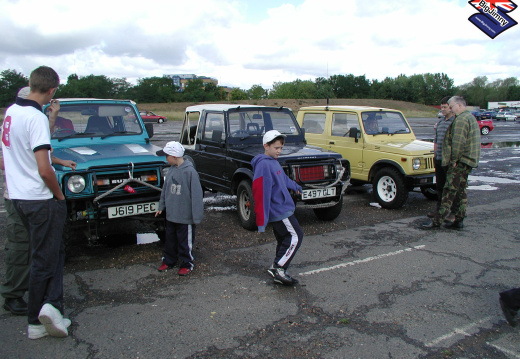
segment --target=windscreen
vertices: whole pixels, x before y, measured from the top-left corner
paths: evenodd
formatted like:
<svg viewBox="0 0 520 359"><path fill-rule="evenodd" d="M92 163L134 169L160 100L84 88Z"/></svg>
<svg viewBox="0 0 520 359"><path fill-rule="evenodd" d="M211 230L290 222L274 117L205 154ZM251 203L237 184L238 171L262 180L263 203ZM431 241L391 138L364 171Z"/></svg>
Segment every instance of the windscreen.
<svg viewBox="0 0 520 359"><path fill-rule="evenodd" d="M410 133L411 131L405 119L399 112L385 111L372 111L368 112L363 112L362 117L363 125L365 133L370 135L385 134Z"/></svg>
<svg viewBox="0 0 520 359"><path fill-rule="evenodd" d="M61 103L59 113L54 123L50 118L51 137L54 139L62 139L66 137L80 137L89 136L93 137L116 136L121 136L129 134L141 134L143 130L133 107L125 104L69 104Z"/></svg>
<svg viewBox="0 0 520 359"><path fill-rule="evenodd" d="M229 111L229 129L231 138L242 138L256 137L261 138L268 130L278 130L279 132L288 136L295 135L300 135L301 131L292 112L288 110L281 111L272 109L268 110L256 109L257 110Z"/></svg>

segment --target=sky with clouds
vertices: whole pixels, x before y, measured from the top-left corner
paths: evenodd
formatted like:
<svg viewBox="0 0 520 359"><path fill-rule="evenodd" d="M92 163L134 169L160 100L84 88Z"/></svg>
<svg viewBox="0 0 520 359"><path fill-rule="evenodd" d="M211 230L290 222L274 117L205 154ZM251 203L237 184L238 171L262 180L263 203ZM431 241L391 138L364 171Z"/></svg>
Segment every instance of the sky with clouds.
<svg viewBox="0 0 520 359"><path fill-rule="evenodd" d="M59 74L63 83L70 74L85 76L92 74L125 79L135 84L138 79L169 74L195 74L217 78L220 85L247 89L256 84L270 89L274 82L289 82L298 79L307 80L341 74L365 75L369 80L425 73L445 73L458 85L470 82L477 76L487 76L490 81L512 77L520 78L520 24L491 39L469 21L468 17L477 12L467 1L385 0L240 0L152 0L133 2L114 0L69 1L57 0L0 0L0 70L13 69L28 76L33 69L41 65L52 66ZM508 15L520 23L520 8Z"/></svg>

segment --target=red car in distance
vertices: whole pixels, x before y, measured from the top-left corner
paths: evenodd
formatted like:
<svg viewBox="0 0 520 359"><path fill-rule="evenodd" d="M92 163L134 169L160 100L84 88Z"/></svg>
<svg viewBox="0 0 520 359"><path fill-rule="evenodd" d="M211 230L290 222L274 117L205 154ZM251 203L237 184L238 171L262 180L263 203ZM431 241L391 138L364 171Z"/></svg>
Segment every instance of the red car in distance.
<svg viewBox="0 0 520 359"><path fill-rule="evenodd" d="M477 119L478 124L479 124L481 135L487 135L494 129L493 122L491 119Z"/></svg>
<svg viewBox="0 0 520 359"><path fill-rule="evenodd" d="M151 111L144 110L140 110L139 112L143 122L148 123L146 122L158 123L160 124L167 121L167 117L158 115Z"/></svg>

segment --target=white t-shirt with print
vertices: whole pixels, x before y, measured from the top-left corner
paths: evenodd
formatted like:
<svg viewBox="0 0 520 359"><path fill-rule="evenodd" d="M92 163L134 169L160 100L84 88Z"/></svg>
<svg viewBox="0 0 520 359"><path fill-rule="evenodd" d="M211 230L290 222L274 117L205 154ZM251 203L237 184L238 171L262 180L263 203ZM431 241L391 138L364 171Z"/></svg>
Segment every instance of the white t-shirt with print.
<svg viewBox="0 0 520 359"><path fill-rule="evenodd" d="M48 119L42 112L31 106L21 106L14 104L6 110L2 132L2 148L6 179L10 199L35 200L48 199L54 196L39 174L35 156L34 149L39 148L50 148L50 132ZM51 161L50 152L49 150L49 162Z"/></svg>

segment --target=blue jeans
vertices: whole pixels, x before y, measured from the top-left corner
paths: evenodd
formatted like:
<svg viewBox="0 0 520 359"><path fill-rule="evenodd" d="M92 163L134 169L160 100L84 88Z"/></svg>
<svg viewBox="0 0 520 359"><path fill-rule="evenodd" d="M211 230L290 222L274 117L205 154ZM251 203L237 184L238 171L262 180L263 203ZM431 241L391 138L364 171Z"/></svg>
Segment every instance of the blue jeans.
<svg viewBox="0 0 520 359"><path fill-rule="evenodd" d="M53 199L46 200L12 200L13 203L29 233L31 245L31 253L32 257L29 284L28 307L28 324L40 324L38 316L42 306L48 302L63 313L63 271L65 255L64 245L62 237L63 228L66 218L66 202Z"/></svg>
<svg viewBox="0 0 520 359"><path fill-rule="evenodd" d="M441 204L442 198L443 189L446 181L447 167L447 166L442 167L442 160L434 159L434 163L436 179L436 188L438 197L437 210L439 209Z"/></svg>

